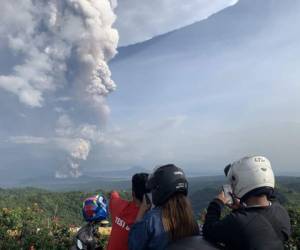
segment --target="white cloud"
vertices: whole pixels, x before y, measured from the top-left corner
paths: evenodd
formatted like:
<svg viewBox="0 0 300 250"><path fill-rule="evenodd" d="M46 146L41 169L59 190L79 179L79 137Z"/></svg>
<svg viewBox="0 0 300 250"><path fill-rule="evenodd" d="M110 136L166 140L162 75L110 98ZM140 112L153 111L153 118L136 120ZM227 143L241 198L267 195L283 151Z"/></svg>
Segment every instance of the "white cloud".
<svg viewBox="0 0 300 250"><path fill-rule="evenodd" d="M32 107L39 107L43 106L45 95L50 91L54 91L68 85L79 98L92 104L96 102L98 106L105 105L103 97L115 89L107 63L115 55L118 41L118 32L111 27L116 19L109 1L85 0L65 1L44 1L18 0L1 2L0 17L0 38L0 48L9 52L6 56L17 57L16 63L10 66L9 74L0 71L0 88L17 95L21 102ZM73 80L69 79L68 73L73 74ZM72 57L72 63L69 62Z"/></svg>
<svg viewBox="0 0 300 250"><path fill-rule="evenodd" d="M20 102L31 107L41 107L55 103L55 107L50 108L60 115L54 137L46 138L29 136L11 137L10 142L20 144L49 144L61 148L69 153L68 163L64 170L70 170L70 175L76 177L80 175L79 160L86 160L89 154L92 143L99 143L105 140L96 125L90 125L83 121L81 125L75 125L67 113L73 110L66 108L72 103L88 104L86 108L91 115L95 116L94 120L102 122L107 119L109 108L106 102L106 96L117 87L111 78L111 73L107 63L115 56L118 42L118 31L111 26L115 21L116 17L113 11L117 4L117 0L76 0L50 1L17 0L1 2L0 15L0 52L4 51L4 58L0 62L6 66L0 68L0 88L17 96ZM38 122L33 120L32 127ZM6 65L5 60L11 63Z"/></svg>
<svg viewBox="0 0 300 250"><path fill-rule="evenodd" d="M17 76L1 76L0 74L0 88L2 88L18 96L20 101L21 102L33 107L41 107L42 105L43 98L42 97L42 93L29 84L28 82L21 77Z"/></svg>
<svg viewBox="0 0 300 250"><path fill-rule="evenodd" d="M156 0L148 1L125 0L119 1L116 13L118 17L115 25L120 34L120 44L125 45L140 42L151 38L157 35L169 32L170 31L204 19L228 6L235 4L239 0L192 0L188 1L176 0Z"/></svg>
<svg viewBox="0 0 300 250"><path fill-rule="evenodd" d="M47 144L49 143L49 139L43 137L39 137L24 135L26 136L13 136L8 139L8 142L16 144Z"/></svg>
<svg viewBox="0 0 300 250"><path fill-rule="evenodd" d="M67 96L64 96L56 98L56 101L59 102L68 102L72 100L72 98Z"/></svg>
<svg viewBox="0 0 300 250"><path fill-rule="evenodd" d="M113 130L107 131L104 136L101 145L101 160L110 165L115 166L146 165L148 164L153 165L163 162L168 162L175 158L176 150L178 146L178 139L183 137L182 130L188 117L184 115L176 115L178 116L167 117L158 121L143 120L134 125L130 124L121 128L119 127Z"/></svg>

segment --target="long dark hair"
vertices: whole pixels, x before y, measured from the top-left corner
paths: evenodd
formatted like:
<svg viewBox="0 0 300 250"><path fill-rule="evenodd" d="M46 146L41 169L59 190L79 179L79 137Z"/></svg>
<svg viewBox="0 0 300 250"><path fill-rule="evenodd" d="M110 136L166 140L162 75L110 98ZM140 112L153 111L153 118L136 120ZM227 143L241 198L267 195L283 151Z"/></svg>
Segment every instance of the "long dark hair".
<svg viewBox="0 0 300 250"><path fill-rule="evenodd" d="M168 201L161 206L162 210L162 221L164 229L169 235L172 241L174 241L185 237L199 234L199 228L195 219L193 211L189 200L184 194L180 193L176 193L168 199Z"/></svg>

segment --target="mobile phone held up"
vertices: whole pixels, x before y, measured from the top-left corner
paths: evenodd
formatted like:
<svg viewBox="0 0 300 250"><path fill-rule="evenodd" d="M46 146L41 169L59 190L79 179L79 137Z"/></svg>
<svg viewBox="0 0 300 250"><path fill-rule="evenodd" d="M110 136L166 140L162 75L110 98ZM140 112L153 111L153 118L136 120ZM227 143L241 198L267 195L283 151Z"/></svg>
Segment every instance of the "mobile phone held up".
<svg viewBox="0 0 300 250"><path fill-rule="evenodd" d="M232 190L231 185L227 184L224 184L222 187L225 197L227 201L227 203L225 204L232 205L233 203Z"/></svg>
<svg viewBox="0 0 300 250"><path fill-rule="evenodd" d="M148 205L152 205L152 197L151 193L146 193L145 196L146 202Z"/></svg>

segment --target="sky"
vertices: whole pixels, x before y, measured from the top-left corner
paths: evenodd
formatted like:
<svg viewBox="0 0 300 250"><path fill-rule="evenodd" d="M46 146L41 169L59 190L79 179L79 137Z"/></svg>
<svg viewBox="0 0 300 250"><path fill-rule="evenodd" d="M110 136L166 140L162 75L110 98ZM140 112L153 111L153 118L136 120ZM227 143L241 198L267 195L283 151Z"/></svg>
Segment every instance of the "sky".
<svg viewBox="0 0 300 250"><path fill-rule="evenodd" d="M152 166L165 162L174 161L183 166L202 172L209 171L221 174L224 165L245 155L262 154L270 158L277 174L290 174L299 171L297 156L297 150L300 146L299 107L299 62L300 48L298 44L300 37L299 30L293 24L299 23L299 1L258 1L242 1L238 4L221 12L210 18L201 22L142 44L122 49L110 65L119 89L108 98L112 111L111 120L116 124L121 124L119 135L126 143L116 160L120 159L124 162L130 162L132 157L136 157L135 162Z"/></svg>
<svg viewBox="0 0 300 250"><path fill-rule="evenodd" d="M9 3L2 9L0 33L0 154L2 161L0 168L2 178L27 178L42 175L61 177L79 177L82 173L91 174L110 169L125 169L136 165L150 169L157 165L173 162L190 171L206 174L222 174L223 167L230 162L248 154L263 154L270 158L277 173L299 173L296 149L300 147L299 82L300 34L295 24L299 22L300 3L295 0L282 1L268 0L244 0L234 5L235 1L176 1L125 1L119 1L118 6L106 5L106 11L89 6L73 5L54 6L48 14L41 17L37 14L43 6L32 6L31 1L27 0L20 6ZM140 44L120 48L116 55L116 47L136 43ZM80 28L84 21L90 28L86 31ZM67 17L59 13L61 9L67 8ZM231 6L204 20L208 16L227 6ZM26 32L18 29L20 22L24 25ZM49 39L55 45L46 50ZM41 25L40 18L45 18L47 26ZM12 15L9 11L20 12L20 15ZM92 81L96 75L100 81ZM96 22L102 23L101 30ZM176 32L167 33L180 27ZM55 26L51 26L55 16ZM201 22L184 27L197 21ZM96 53L99 57L90 57ZM88 18L95 17L93 21Z"/></svg>

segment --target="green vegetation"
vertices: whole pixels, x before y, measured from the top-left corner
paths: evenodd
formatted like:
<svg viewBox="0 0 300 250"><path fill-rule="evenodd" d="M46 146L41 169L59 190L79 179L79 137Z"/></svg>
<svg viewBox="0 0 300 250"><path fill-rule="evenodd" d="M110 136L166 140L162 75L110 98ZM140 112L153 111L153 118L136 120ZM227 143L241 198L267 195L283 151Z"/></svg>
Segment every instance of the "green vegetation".
<svg viewBox="0 0 300 250"><path fill-rule="evenodd" d="M291 219L292 231L292 235L290 240L287 244L286 247L286 249L300 249L300 209L299 207L297 208L289 208L288 211Z"/></svg>
<svg viewBox="0 0 300 250"><path fill-rule="evenodd" d="M78 224L83 223L81 213L82 201L86 198L98 192L105 193L100 190L93 193L83 192L51 192L39 189L33 188L26 188L24 189L0 190L0 208L7 208L11 209L20 208L25 208L30 207L35 204L44 211L44 213L47 218L51 218L55 217L61 219L63 223L68 224Z"/></svg>
<svg viewBox="0 0 300 250"><path fill-rule="evenodd" d="M0 249L68 249L71 242L71 234L68 227L62 223L60 223L54 218L50 219L45 216L45 212L35 204L34 204L30 207L24 208L19 207L12 209L4 208L0 210Z"/></svg>
<svg viewBox="0 0 300 250"><path fill-rule="evenodd" d="M92 192L82 192L78 191L68 192L52 192L34 188L26 188L22 189L0 189L0 249L68 249L71 245L74 234L72 229L83 225L84 223L81 213L81 208L83 200L88 197L98 193L102 193L108 197L109 193L99 190ZM276 195L281 203L288 209L291 219L293 229L293 233L291 239L286 245L286 249L300 249L300 178L286 178L281 178L276 191ZM190 196L195 212L197 216L206 208L209 202L217 193L220 181L213 180L204 184L202 183L197 184L197 179L193 179L190 191ZM122 191L121 194L124 198L130 198L130 192ZM106 244L107 238L103 237L102 242L104 246Z"/></svg>
<svg viewBox="0 0 300 250"><path fill-rule="evenodd" d="M71 229L82 226L85 223L81 213L82 203L84 199L97 193L101 193L108 197L108 193L101 190L93 192L51 192L34 188L25 188L23 189L14 189L8 190L4 189L0 189L0 249L69 249L71 245L74 234ZM121 195L125 198L129 198L129 193L121 192ZM105 244L108 238L104 237L101 242Z"/></svg>

